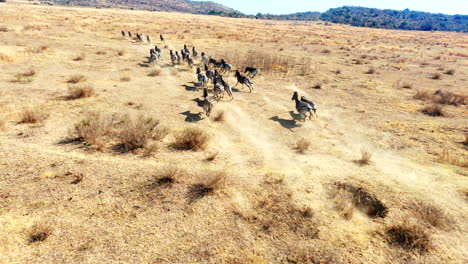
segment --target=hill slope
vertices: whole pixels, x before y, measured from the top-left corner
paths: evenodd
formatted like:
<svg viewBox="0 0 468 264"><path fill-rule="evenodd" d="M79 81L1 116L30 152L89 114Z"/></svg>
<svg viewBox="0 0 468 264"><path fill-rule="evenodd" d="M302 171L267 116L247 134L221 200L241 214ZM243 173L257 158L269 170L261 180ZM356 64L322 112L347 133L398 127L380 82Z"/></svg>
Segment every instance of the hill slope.
<svg viewBox="0 0 468 264"><path fill-rule="evenodd" d="M199 14L206 14L211 11L214 11L228 13L241 13L233 9L210 1L172 0L51 0L49 1L64 5L86 6L97 7L103 7L120 8L129 9L127 8L154 11L164 11L181 12Z"/></svg>

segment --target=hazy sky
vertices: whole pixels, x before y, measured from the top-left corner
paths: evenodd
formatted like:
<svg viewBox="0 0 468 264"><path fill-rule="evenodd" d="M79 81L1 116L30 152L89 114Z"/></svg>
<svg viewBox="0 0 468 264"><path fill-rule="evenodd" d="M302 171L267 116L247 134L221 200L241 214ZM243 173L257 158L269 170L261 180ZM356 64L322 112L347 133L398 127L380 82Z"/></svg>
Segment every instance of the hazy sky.
<svg viewBox="0 0 468 264"><path fill-rule="evenodd" d="M211 1L223 4L247 14L267 13L276 14L284 14L297 12L314 11L324 12L330 8L339 7L346 5L351 6L359 6L386 9L392 9L401 10L408 8L411 10L450 14L468 14L468 0L345 0L343 1L335 0L255 0L211 0Z"/></svg>

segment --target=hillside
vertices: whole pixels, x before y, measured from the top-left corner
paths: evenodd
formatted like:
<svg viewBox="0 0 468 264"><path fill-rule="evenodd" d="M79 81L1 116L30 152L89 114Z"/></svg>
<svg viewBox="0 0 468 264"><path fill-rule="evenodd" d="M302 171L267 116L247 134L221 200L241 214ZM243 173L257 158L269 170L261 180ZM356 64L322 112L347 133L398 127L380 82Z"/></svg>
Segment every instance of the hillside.
<svg viewBox="0 0 468 264"><path fill-rule="evenodd" d="M338 8L334 8L327 11L320 16L321 20L362 27L382 28L391 29L417 30L428 31L434 30L449 31L468 32L468 15L454 15L436 14L424 12L405 10L401 11L393 10L384 10L373 8L356 7L348 6Z"/></svg>
<svg viewBox="0 0 468 264"><path fill-rule="evenodd" d="M468 107L467 34L451 32L421 32L362 28L323 22L258 20L169 12L132 11L123 9L36 5L26 1L1 3L0 36L0 264L96 263L207 264L390 264L463 264L468 262ZM224 81L233 88L233 101L227 94L217 100L212 82L207 84L208 98L204 98L196 73L201 58L194 59L195 67L171 62L170 50L181 50L184 44L217 60L224 59L236 70L251 66L261 68L260 74L253 78L253 91L237 83L234 72L222 72ZM303 121L292 97L295 92L316 103L317 115ZM121 35L121 30L152 36L152 44ZM156 45L163 50L161 60L151 64L148 57ZM208 117L203 108L209 101L214 105ZM157 37L164 34L164 44Z"/></svg>
<svg viewBox="0 0 468 264"><path fill-rule="evenodd" d="M45 2L54 2L63 5L85 6L96 7L116 8L131 9L155 11L183 12L197 14L206 14L210 12L237 13L241 13L233 9L210 1L171 0L98 0L49 0Z"/></svg>

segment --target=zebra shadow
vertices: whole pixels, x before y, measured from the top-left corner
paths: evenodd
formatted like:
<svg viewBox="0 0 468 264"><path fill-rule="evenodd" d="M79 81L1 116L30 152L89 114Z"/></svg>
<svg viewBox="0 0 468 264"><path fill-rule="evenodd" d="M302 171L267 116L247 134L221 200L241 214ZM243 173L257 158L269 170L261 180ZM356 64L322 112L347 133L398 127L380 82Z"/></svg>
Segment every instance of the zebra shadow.
<svg viewBox="0 0 468 264"><path fill-rule="evenodd" d="M185 120L183 121L188 122L197 122L203 120L201 117L201 113L191 113L191 111L186 111L179 114L186 116Z"/></svg>
<svg viewBox="0 0 468 264"><path fill-rule="evenodd" d="M295 120L302 121L303 119L300 114L297 114L293 111L289 111L290 116L294 119L292 120Z"/></svg>
<svg viewBox="0 0 468 264"><path fill-rule="evenodd" d="M138 66L146 68L149 68L150 67L149 63L138 63Z"/></svg>
<svg viewBox="0 0 468 264"><path fill-rule="evenodd" d="M200 98L196 98L191 101L193 101L197 103L197 106L202 107L203 107L204 100L201 100Z"/></svg>
<svg viewBox="0 0 468 264"><path fill-rule="evenodd" d="M291 120L279 118L278 116L273 116L275 117L271 117L270 120L277 122L283 127L290 130L290 131L294 131L291 129L296 128L301 126L301 125L297 123L295 119Z"/></svg>
<svg viewBox="0 0 468 264"><path fill-rule="evenodd" d="M185 88L186 91L196 91L198 90L197 86L199 85L195 84L197 83L191 82L193 85L194 86L183 84L185 85L180 85Z"/></svg>

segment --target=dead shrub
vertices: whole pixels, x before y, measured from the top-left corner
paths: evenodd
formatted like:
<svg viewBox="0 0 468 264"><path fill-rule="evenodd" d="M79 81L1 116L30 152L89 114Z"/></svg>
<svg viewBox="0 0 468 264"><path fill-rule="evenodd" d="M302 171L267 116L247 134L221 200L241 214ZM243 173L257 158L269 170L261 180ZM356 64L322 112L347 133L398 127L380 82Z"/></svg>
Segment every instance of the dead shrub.
<svg viewBox="0 0 468 264"><path fill-rule="evenodd" d="M27 107L29 108L25 108L21 113L20 111L20 119L19 123L23 124L27 123L32 124L41 123L45 121L48 117L48 114L40 108L38 107Z"/></svg>
<svg viewBox="0 0 468 264"><path fill-rule="evenodd" d="M80 53L82 54L76 56L76 57L73 58L73 61L81 61L85 59L86 57L87 56L83 53Z"/></svg>
<svg viewBox="0 0 468 264"><path fill-rule="evenodd" d="M33 243L45 241L52 233L52 228L47 225L41 224L35 224L30 228L28 236L28 242L32 244Z"/></svg>
<svg viewBox="0 0 468 264"><path fill-rule="evenodd" d="M2 53L0 53L0 62L12 62L14 61L13 57L10 56Z"/></svg>
<svg viewBox="0 0 468 264"><path fill-rule="evenodd" d="M188 174L186 171L179 168L173 166L169 166L162 169L160 173L157 174L154 180L154 184L157 186L162 187L171 187L174 183L178 182L178 179L184 178Z"/></svg>
<svg viewBox="0 0 468 264"><path fill-rule="evenodd" d="M416 216L420 219L426 222L432 226L435 227L443 229L447 228L449 226L450 222L448 218L446 213L440 208L436 207L432 205L425 204L421 202L418 202L414 204L414 211Z"/></svg>
<svg viewBox="0 0 468 264"><path fill-rule="evenodd" d="M361 149L361 157L360 159L355 161L357 164L362 165L369 165L371 162L372 154L368 151L364 149Z"/></svg>
<svg viewBox="0 0 468 264"><path fill-rule="evenodd" d="M450 164L461 167L465 168L468 167L468 159L466 155L461 155L458 153L453 153L446 149L442 151L442 152L439 156L438 161L442 163Z"/></svg>
<svg viewBox="0 0 468 264"><path fill-rule="evenodd" d="M345 218L347 220L351 219L353 217L354 211L353 198L352 193L344 189L339 189L335 192L334 197L334 199L335 207L341 216Z"/></svg>
<svg viewBox="0 0 468 264"><path fill-rule="evenodd" d="M120 56L124 56L126 53L127 52L123 49L121 49L117 51L117 55Z"/></svg>
<svg viewBox="0 0 468 264"><path fill-rule="evenodd" d="M296 142L295 148L299 153L303 154L308 151L309 148L311 143L308 139L302 138Z"/></svg>
<svg viewBox="0 0 468 264"><path fill-rule="evenodd" d="M74 84L86 81L87 79L84 75L76 74L78 75L73 75L66 81L69 83Z"/></svg>
<svg viewBox="0 0 468 264"><path fill-rule="evenodd" d="M376 69L372 67L373 68L370 68L364 73L369 74L375 74L376 73Z"/></svg>
<svg viewBox="0 0 468 264"><path fill-rule="evenodd" d="M96 148L96 149L101 150L103 149L106 137L110 135L112 130L112 126L114 122L114 117L110 117L96 112L90 112L86 114L83 120L76 124L75 123L74 130L69 134L75 140L81 141Z"/></svg>
<svg viewBox="0 0 468 264"><path fill-rule="evenodd" d="M318 83L315 84L311 87L314 89L322 89L322 84Z"/></svg>
<svg viewBox="0 0 468 264"><path fill-rule="evenodd" d="M203 175L203 180L199 183L191 185L188 189L187 196L190 204L208 195L210 195L221 189L225 186L227 175L224 171L220 171L218 172L212 172L207 175Z"/></svg>
<svg viewBox="0 0 468 264"><path fill-rule="evenodd" d="M5 27L0 27L0 32L9 32L9 29Z"/></svg>
<svg viewBox="0 0 468 264"><path fill-rule="evenodd" d="M414 96L412 97L415 99L419 100L428 101L433 100L434 96L434 94L433 93L426 90L418 90Z"/></svg>
<svg viewBox="0 0 468 264"><path fill-rule="evenodd" d="M427 115L437 117L442 117L446 115L443 109L440 105L432 104L434 105L431 105L427 106L422 109L421 108L421 112Z"/></svg>
<svg viewBox="0 0 468 264"><path fill-rule="evenodd" d="M69 183L73 184L77 184L81 182L84 178L84 174L83 173L79 173L77 174L73 174L73 180Z"/></svg>
<svg viewBox="0 0 468 264"><path fill-rule="evenodd" d="M337 207L343 214L344 218L351 218L353 214L353 210L354 209L350 208L349 201L358 209L363 212L368 216L372 218L376 218L378 217L383 218L387 216L388 210L386 206L382 202L369 192L362 187L355 186L345 183L335 183L336 192L335 193L335 202Z"/></svg>
<svg viewBox="0 0 468 264"><path fill-rule="evenodd" d="M320 52L323 54L329 54L332 52L328 49L325 49Z"/></svg>
<svg viewBox="0 0 468 264"><path fill-rule="evenodd" d="M454 105L456 106L461 105L466 105L468 102L468 96L457 94L450 92L439 90L437 90L433 95L432 101L439 104Z"/></svg>
<svg viewBox="0 0 468 264"><path fill-rule="evenodd" d="M120 80L122 82L128 82L132 79L130 77L126 76L125 77L121 77Z"/></svg>
<svg viewBox="0 0 468 264"><path fill-rule="evenodd" d="M152 156L152 155L160 150L160 148L158 144L154 143L146 146L143 151L142 155L144 158L148 158Z"/></svg>
<svg viewBox="0 0 468 264"><path fill-rule="evenodd" d="M210 161L214 161L217 157L219 153L220 152L212 152L214 153L210 153L206 158L205 161L212 162Z"/></svg>
<svg viewBox="0 0 468 264"><path fill-rule="evenodd" d="M120 125L118 135L121 145L125 151L133 151L140 148L144 148L148 142L151 138L155 129L159 125L159 121L152 118L148 118L141 116L135 119L128 118Z"/></svg>
<svg viewBox="0 0 468 264"><path fill-rule="evenodd" d="M208 144L209 138L208 134L204 131L198 128L186 128L186 129L177 135L176 136L174 144L173 142L173 147L180 150L191 150L195 151L204 150Z"/></svg>
<svg viewBox="0 0 468 264"><path fill-rule="evenodd" d="M95 53L98 55L105 55L108 53L105 51L99 51Z"/></svg>
<svg viewBox="0 0 468 264"><path fill-rule="evenodd" d="M148 76L153 77L155 77L161 75L162 71L159 69L154 69L156 70L152 70L148 75Z"/></svg>
<svg viewBox="0 0 468 264"><path fill-rule="evenodd" d="M435 73L431 75L431 79L436 80L440 80L442 77L443 76L439 73Z"/></svg>
<svg viewBox="0 0 468 264"><path fill-rule="evenodd" d="M446 75L454 75L455 74L455 70L454 69L450 69L444 72Z"/></svg>
<svg viewBox="0 0 468 264"><path fill-rule="evenodd" d="M220 111L218 112L217 112L213 119L213 121L218 122L224 122L226 119L225 115L225 111Z"/></svg>
<svg viewBox="0 0 468 264"><path fill-rule="evenodd" d="M95 93L94 87L91 85L76 85L72 86L69 86L68 89L68 99L74 100L77 99L92 97Z"/></svg>
<svg viewBox="0 0 468 264"><path fill-rule="evenodd" d="M412 251L414 250L422 252L427 252L431 247L431 240L429 235L427 231L421 227L413 224L408 223L399 224L393 225L387 228L385 232L387 241L389 243L400 247L406 250Z"/></svg>
<svg viewBox="0 0 468 264"><path fill-rule="evenodd" d="M33 69L31 69L25 72L16 74L14 82L23 83L27 83L32 82L34 78L37 74L37 72Z"/></svg>

